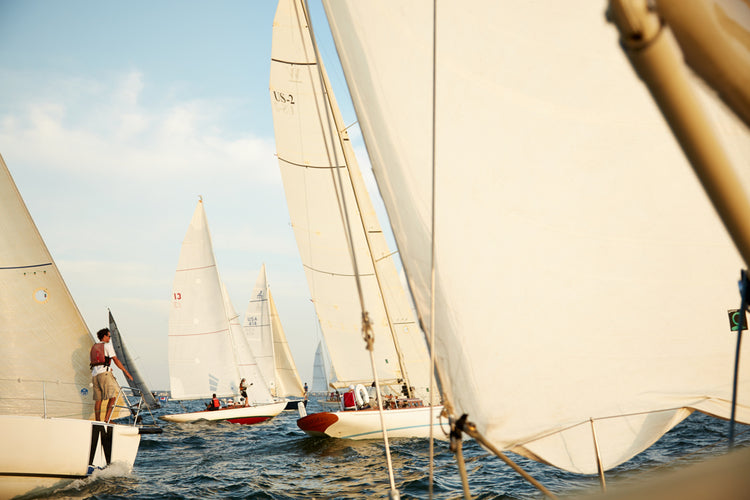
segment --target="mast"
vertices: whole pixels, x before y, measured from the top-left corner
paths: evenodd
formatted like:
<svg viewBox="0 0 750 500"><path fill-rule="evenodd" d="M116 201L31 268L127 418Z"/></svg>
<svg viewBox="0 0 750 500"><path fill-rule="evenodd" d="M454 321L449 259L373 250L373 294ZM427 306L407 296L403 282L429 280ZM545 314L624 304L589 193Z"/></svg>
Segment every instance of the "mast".
<svg viewBox="0 0 750 500"><path fill-rule="evenodd" d="M363 229L375 277L378 285L379 295L384 309L392 339L397 355L401 374L407 389L408 398L412 396L411 384L408 375L402 350L393 327L393 322L389 308L382 291L382 287L378 264L373 254L372 244L368 227L363 217L360 200L360 194L363 182L359 171L355 171L351 168L353 152L347 130L337 104L326 72L323 66L317 43L313 31L312 25L306 3L302 5L318 65L318 71L326 93L328 97L329 107L336 126L338 138L343 152L346 166L358 211L360 223ZM355 270L357 270L356 257L352 251L352 258ZM363 318L366 313L366 309L363 302ZM355 183L355 174L357 178Z"/></svg>

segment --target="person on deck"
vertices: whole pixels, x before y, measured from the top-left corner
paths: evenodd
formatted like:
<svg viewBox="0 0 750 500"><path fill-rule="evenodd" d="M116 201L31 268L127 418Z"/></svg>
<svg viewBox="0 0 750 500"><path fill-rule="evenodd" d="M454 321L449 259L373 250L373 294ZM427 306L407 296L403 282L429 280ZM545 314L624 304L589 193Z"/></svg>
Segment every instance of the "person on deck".
<svg viewBox="0 0 750 500"><path fill-rule="evenodd" d="M351 410L357 410L356 399L354 389L354 385L350 385L348 391L343 395L342 402L342 406L344 411Z"/></svg>
<svg viewBox="0 0 750 500"><path fill-rule="evenodd" d="M134 380L129 372L117 358L114 348L110 342L111 336L109 329L103 328L97 332L97 337L103 346L101 347L93 346L92 351L103 348L104 356L104 362L100 364L91 364L95 418L108 423L119 391L119 386L114 376L111 366L112 361L121 369L128 380ZM107 400L106 409L106 415L104 419L101 418L101 409L103 400Z"/></svg>
<svg viewBox="0 0 750 500"><path fill-rule="evenodd" d="M369 402L368 400L369 407L374 408L378 408L377 401L377 391L376 384L374 381L371 386L368 390L368 396Z"/></svg>
<svg viewBox="0 0 750 500"><path fill-rule="evenodd" d="M219 409L220 407L220 402L215 393L212 395L212 399L207 408L210 411L215 411Z"/></svg>
<svg viewBox="0 0 750 500"><path fill-rule="evenodd" d="M242 378L240 383L239 386L241 396L244 398L244 403L243 407L248 405L248 398L247 391L248 385L245 378Z"/></svg>

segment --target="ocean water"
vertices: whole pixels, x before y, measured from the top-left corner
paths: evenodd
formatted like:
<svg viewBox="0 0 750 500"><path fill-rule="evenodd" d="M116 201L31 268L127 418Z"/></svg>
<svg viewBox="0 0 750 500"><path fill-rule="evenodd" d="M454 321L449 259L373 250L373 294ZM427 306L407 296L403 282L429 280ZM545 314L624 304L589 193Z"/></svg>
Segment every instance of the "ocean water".
<svg viewBox="0 0 750 500"><path fill-rule="evenodd" d="M388 498L389 484L383 442L357 441L307 437L296 425L297 413L286 411L271 421L251 426L222 423L177 424L159 421L163 434L143 436L139 452L132 472L108 468L87 479L78 481L43 498L66 499L197 499L220 498L293 499L336 498ZM631 480L657 468L679 467L727 452L728 422L695 413L644 453L606 474L608 483ZM522 499L543 498L542 494L501 461L470 440L464 440L463 449L472 497L483 499ZM391 450L396 486L402 499L429 499L429 444L427 440L391 439ZM555 494L567 495L598 489L598 478L567 473L513 454L508 455ZM463 491L455 460L446 441L435 441L433 498L446 499L463 498ZM737 426L735 445L750 446L748 426ZM170 401L165 408L155 411L155 415L182 411L178 403ZM308 413L321 410L312 400L308 406Z"/></svg>

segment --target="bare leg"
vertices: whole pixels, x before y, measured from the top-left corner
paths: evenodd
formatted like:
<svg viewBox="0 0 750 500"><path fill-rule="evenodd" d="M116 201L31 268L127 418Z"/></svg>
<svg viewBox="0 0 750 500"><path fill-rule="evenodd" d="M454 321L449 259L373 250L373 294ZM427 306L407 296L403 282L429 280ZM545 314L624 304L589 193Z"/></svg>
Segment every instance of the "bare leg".
<svg viewBox="0 0 750 500"><path fill-rule="evenodd" d="M106 417L104 421L107 422L109 421L113 408L115 400L115 398L112 398L108 400L107 407Z"/></svg>
<svg viewBox="0 0 750 500"><path fill-rule="evenodd" d="M101 420L101 414L100 416L101 410L101 406L102 400L97 400L99 401L95 401L94 408L95 408L95 412L94 419L97 420Z"/></svg>

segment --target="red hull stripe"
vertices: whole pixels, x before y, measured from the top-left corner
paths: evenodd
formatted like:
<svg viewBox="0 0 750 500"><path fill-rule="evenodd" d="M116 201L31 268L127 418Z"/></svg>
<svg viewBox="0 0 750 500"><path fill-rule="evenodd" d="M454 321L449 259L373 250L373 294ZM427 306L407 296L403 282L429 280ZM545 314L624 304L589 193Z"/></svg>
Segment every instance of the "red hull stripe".
<svg viewBox="0 0 750 500"><path fill-rule="evenodd" d="M231 423L241 424L245 424L249 425L263 422L272 418L271 416L258 416L254 417L232 418L225 420Z"/></svg>
<svg viewBox="0 0 750 500"><path fill-rule="evenodd" d="M297 424L299 428L308 433L319 433L323 434L328 427L338 421L338 417L335 413L325 412L317 413L306 416L297 420Z"/></svg>

